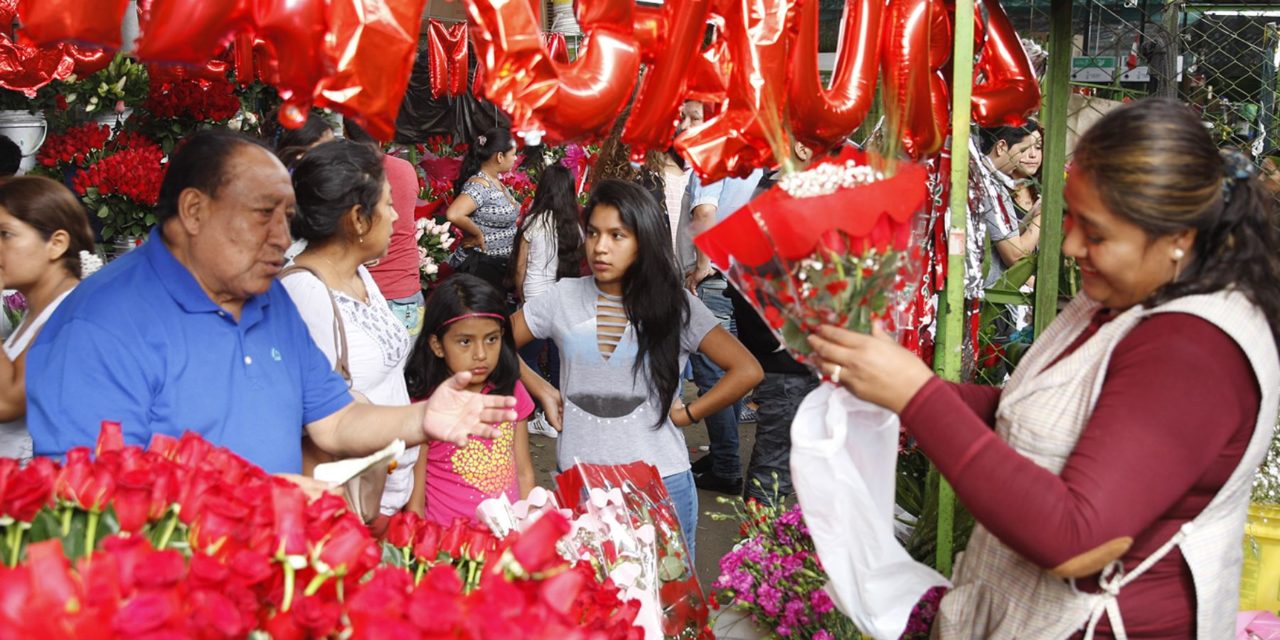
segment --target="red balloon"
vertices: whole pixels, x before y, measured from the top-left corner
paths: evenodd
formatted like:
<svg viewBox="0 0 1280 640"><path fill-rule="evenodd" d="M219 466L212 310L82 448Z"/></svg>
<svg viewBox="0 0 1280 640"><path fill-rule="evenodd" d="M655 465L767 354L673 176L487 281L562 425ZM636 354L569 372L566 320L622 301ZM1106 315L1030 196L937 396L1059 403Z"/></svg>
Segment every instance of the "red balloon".
<svg viewBox="0 0 1280 640"><path fill-rule="evenodd" d="M361 121L370 134L381 140L390 140L394 133L394 125L410 76L417 48L417 33L426 0L336 0L334 7L334 33L338 42L346 44L339 52L336 72L321 82L317 105L340 111ZM464 56L459 88L465 91L466 73Z"/></svg>
<svg viewBox="0 0 1280 640"><path fill-rule="evenodd" d="M783 145L783 115L786 98L785 82L787 65L787 18L792 12L794 0L732 0L725 16L725 33L733 60L732 75L723 112L699 126L682 133L676 140L676 148L687 158L706 183L731 176L744 177L757 167L768 167L775 163L774 145Z"/></svg>
<svg viewBox="0 0 1280 640"><path fill-rule="evenodd" d="M22 92L29 97L35 97L36 90L56 79L65 79L74 72L74 59L66 55L62 47L48 48L41 48L24 43L14 43L6 36L0 36L0 87Z"/></svg>
<svg viewBox="0 0 1280 640"><path fill-rule="evenodd" d="M223 60L212 60L201 66L180 64L147 64L149 79L154 83L162 83L183 80L197 80L202 79L211 80L224 79L229 65Z"/></svg>
<svg viewBox="0 0 1280 640"><path fill-rule="evenodd" d="M433 19L429 21L428 38L428 47L430 75L429 79L433 99L443 95L458 95L464 92L466 88L468 59L468 41L465 23L446 24Z"/></svg>
<svg viewBox="0 0 1280 640"><path fill-rule="evenodd" d="M655 16L652 10L642 15L641 40L651 43L645 49L646 73L620 139L630 147L633 160L642 158L649 149L665 150L670 146L676 131L679 109L687 91L689 81L690 61L697 58L704 30L711 7L711 0L685 0L681 3L669 2L662 6L660 15ZM706 64L701 65L706 77Z"/></svg>
<svg viewBox="0 0 1280 640"><path fill-rule="evenodd" d="M555 62L543 45L537 20L529 2L511 2L504 0L475 0L467 4L472 23L471 33L478 60L478 74L483 73L484 96L512 117L513 127L526 136L526 143L534 144L543 136L551 144L601 135L609 129L632 92L639 67L640 55L634 34L633 2L629 0L581 0L576 4L577 20L586 35L576 61L566 64Z"/></svg>
<svg viewBox="0 0 1280 640"><path fill-rule="evenodd" d="M544 44L547 48L548 54L555 62L564 63L566 64L570 62L568 52L567 43L563 32L553 32L544 34ZM464 76L465 74L465 55L464 57Z"/></svg>
<svg viewBox="0 0 1280 640"><path fill-rule="evenodd" d="M252 11L254 34L267 43L265 48L272 61L275 74L274 85L285 102L304 111L309 108L320 81L335 71L336 55L328 43L329 30L333 25L332 7L328 0L256 0ZM336 0L338 5L359 0Z"/></svg>
<svg viewBox="0 0 1280 640"><path fill-rule="evenodd" d="M726 100L731 67L727 41L722 35L723 31L717 31L716 36L697 58L693 59L689 72L686 99L717 105Z"/></svg>
<svg viewBox="0 0 1280 640"><path fill-rule="evenodd" d="M942 129L934 108L936 98L934 94L939 79L937 71L942 65L937 63L937 55L950 45L949 37L933 44L931 36L938 28L939 9L932 0L896 0L889 4L884 26L881 64L886 118L890 133L900 139L904 151L914 160L934 154L942 145ZM918 56L926 52L930 53L928 65L920 65Z"/></svg>
<svg viewBox="0 0 1280 640"><path fill-rule="evenodd" d="M47 47L63 42L73 42L115 50L121 46L121 25L129 0L19 0L17 9L24 37L39 45Z"/></svg>
<svg viewBox="0 0 1280 640"><path fill-rule="evenodd" d="M148 10L142 12L141 32L135 53L139 60L160 63L175 63L202 66L226 46L235 33L249 29L251 25L250 7L247 0L154 0Z"/></svg>
<svg viewBox="0 0 1280 640"><path fill-rule="evenodd" d="M987 16L983 36L980 58L975 69L982 77L981 81L975 80L972 97L973 119L984 127L1021 124L1026 116L1039 109L1041 97L1040 88L1018 36L998 0L981 0L981 5L975 8L977 25L983 26L981 8L985 7Z"/></svg>
<svg viewBox="0 0 1280 640"><path fill-rule="evenodd" d="M232 60L237 84L245 86L253 82L256 77L256 71L254 61L254 39L251 33L237 33L234 39L232 49Z"/></svg>
<svg viewBox="0 0 1280 640"><path fill-rule="evenodd" d="M842 33L830 89L824 87L818 71L818 46L819 4L818 0L798 0L798 31L792 47L788 84L788 112L792 135L798 140L815 149L825 149L835 146L860 125L867 115L874 97L880 59L881 24L885 5L884 0L851 0L845 4Z"/></svg>
<svg viewBox="0 0 1280 640"><path fill-rule="evenodd" d="M93 48L84 48L71 44L64 44L65 53L74 60L74 74L80 77L84 77L106 68L114 58L113 54L103 49Z"/></svg>
<svg viewBox="0 0 1280 640"><path fill-rule="evenodd" d="M0 0L0 24L7 25L11 25L17 15L18 7L18 0Z"/></svg>

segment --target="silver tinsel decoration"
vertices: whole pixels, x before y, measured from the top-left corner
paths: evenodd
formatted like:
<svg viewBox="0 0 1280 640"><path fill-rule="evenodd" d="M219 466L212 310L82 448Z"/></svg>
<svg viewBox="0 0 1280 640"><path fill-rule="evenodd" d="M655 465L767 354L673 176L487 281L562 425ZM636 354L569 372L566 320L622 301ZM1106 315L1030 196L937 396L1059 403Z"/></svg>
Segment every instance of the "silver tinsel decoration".
<svg viewBox="0 0 1280 640"><path fill-rule="evenodd" d="M1280 434L1274 434L1265 459L1255 474L1252 491L1252 501L1256 503L1280 505Z"/></svg>

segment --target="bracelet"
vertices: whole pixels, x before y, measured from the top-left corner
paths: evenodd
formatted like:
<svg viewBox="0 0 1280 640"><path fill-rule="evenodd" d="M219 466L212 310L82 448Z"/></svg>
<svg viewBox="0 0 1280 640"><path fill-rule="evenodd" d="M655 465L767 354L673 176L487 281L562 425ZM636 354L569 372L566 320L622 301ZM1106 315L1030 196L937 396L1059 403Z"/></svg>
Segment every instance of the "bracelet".
<svg viewBox="0 0 1280 640"><path fill-rule="evenodd" d="M690 421L689 424L692 425L697 423L697 421L694 417L690 409L690 404L685 404L684 408L686 415Z"/></svg>

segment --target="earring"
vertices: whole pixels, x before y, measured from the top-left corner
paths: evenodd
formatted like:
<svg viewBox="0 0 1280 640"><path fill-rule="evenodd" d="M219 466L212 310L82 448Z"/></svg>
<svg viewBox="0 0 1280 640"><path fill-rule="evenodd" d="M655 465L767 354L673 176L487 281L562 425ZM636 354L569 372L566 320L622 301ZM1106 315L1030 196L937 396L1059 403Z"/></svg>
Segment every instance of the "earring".
<svg viewBox="0 0 1280 640"><path fill-rule="evenodd" d="M1181 261L1185 256L1185 250L1180 247L1175 247L1172 252L1172 256L1175 261Z"/></svg>
<svg viewBox="0 0 1280 640"><path fill-rule="evenodd" d="M364 235L360 235L359 238L359 242L360 244L364 244Z"/></svg>

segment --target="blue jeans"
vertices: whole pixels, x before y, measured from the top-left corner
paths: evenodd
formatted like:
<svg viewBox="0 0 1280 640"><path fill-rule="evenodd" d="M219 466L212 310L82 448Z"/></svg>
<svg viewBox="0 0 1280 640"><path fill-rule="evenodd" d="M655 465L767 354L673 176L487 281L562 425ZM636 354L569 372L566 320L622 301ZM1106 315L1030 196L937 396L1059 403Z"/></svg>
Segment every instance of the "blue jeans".
<svg viewBox="0 0 1280 640"><path fill-rule="evenodd" d="M520 356L529 367L547 379L556 389L560 389L560 361L558 348L553 339L536 339L522 347L519 351ZM544 349L547 353L547 363L545 371L540 368L539 361Z"/></svg>
<svg viewBox="0 0 1280 640"><path fill-rule="evenodd" d="M781 498L793 494L789 463L791 443L790 434L791 425L799 406L805 397L819 385L818 377L810 374L780 373L766 373L763 380L755 390L758 419L756 437L747 468L745 493L748 498L754 498L766 504L772 504L775 495Z"/></svg>
<svg viewBox="0 0 1280 640"><path fill-rule="evenodd" d="M742 465L739 450L738 416L742 408L740 400L732 405L704 418L710 441L710 454L712 462L712 473L722 478L733 480L742 478ZM712 277L697 285L697 294L707 308L720 320L721 326L732 333L734 329L732 301L726 296L727 281L720 277ZM724 371L709 358L699 353L695 353L690 356L695 382L700 394L706 394L724 375Z"/></svg>
<svg viewBox="0 0 1280 640"><path fill-rule="evenodd" d="M414 339L420 334L423 327L425 306L424 294L420 291L412 296L398 299L388 300L388 306L396 317L402 322L409 333L410 339Z"/></svg>
<svg viewBox="0 0 1280 640"><path fill-rule="evenodd" d="M676 508L676 515L678 519L688 547L691 565L695 556L698 512L698 494L691 471L687 471L661 478Z"/></svg>

